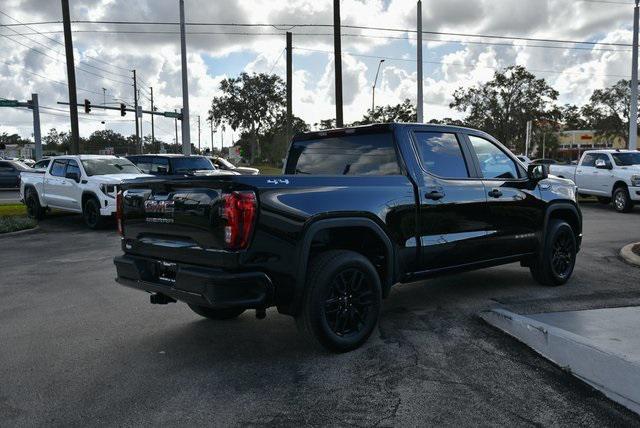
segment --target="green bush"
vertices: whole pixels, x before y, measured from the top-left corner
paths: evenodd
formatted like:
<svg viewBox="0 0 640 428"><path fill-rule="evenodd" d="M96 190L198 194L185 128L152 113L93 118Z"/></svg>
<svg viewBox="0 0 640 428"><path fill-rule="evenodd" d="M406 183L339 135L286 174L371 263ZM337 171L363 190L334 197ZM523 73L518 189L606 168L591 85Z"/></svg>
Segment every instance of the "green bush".
<svg viewBox="0 0 640 428"><path fill-rule="evenodd" d="M29 229L36 227L37 223L36 221L27 217L17 216L9 216L5 217L0 217L0 234L17 231Z"/></svg>

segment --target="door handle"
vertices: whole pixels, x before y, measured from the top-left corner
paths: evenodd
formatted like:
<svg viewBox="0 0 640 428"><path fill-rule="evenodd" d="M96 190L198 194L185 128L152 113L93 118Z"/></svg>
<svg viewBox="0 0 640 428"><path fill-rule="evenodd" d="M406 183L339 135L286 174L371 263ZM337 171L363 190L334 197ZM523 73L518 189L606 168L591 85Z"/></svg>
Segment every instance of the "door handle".
<svg viewBox="0 0 640 428"><path fill-rule="evenodd" d="M433 190L435 191L428 192L425 194L425 198L431 200L437 200L441 199L445 196L444 193L437 190Z"/></svg>
<svg viewBox="0 0 640 428"><path fill-rule="evenodd" d="M502 192L500 190L496 189L492 189L488 194L489 196L494 198L498 198L502 196Z"/></svg>

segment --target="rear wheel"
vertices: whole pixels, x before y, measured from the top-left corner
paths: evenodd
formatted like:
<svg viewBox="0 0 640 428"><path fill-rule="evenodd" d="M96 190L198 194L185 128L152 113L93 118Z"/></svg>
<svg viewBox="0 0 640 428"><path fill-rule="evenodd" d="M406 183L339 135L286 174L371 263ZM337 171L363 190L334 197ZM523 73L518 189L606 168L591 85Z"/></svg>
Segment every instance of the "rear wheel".
<svg viewBox="0 0 640 428"><path fill-rule="evenodd" d="M346 352L357 348L365 342L373 331L378 321L381 305L381 286L378 273L369 260L359 253L345 250L332 250L320 254L314 258L307 273L306 292L302 308L296 319L297 325L302 334L313 344L334 352Z"/></svg>
<svg viewBox="0 0 640 428"><path fill-rule="evenodd" d="M106 226L106 220L100 213L100 206L98 201L94 198L90 198L86 200L83 209L83 217L86 224L90 229L100 229Z"/></svg>
<svg viewBox="0 0 640 428"><path fill-rule="evenodd" d="M611 203L611 198L605 197L597 197L597 199L600 204L607 205Z"/></svg>
<svg viewBox="0 0 640 428"><path fill-rule="evenodd" d="M576 239L573 231L570 225L564 221L557 219L551 219L549 225L542 251L531 265L530 270L534 279L542 285L553 286L557 286L565 284L570 277L573 271L575 263L577 251Z"/></svg>
<svg viewBox="0 0 640 428"><path fill-rule="evenodd" d="M45 214L45 210L40 204L37 192L29 188L26 193L25 202L28 217L34 219L39 220L43 218Z"/></svg>
<svg viewBox="0 0 640 428"><path fill-rule="evenodd" d="M629 195L628 189L624 186L620 186L615 189L613 193L613 204L615 209L619 212L625 213L630 212L633 208L633 203Z"/></svg>
<svg viewBox="0 0 640 428"><path fill-rule="evenodd" d="M222 320L235 319L246 310L242 308L229 308L217 309L196 305L189 304L188 306L197 314L208 319L213 320Z"/></svg>

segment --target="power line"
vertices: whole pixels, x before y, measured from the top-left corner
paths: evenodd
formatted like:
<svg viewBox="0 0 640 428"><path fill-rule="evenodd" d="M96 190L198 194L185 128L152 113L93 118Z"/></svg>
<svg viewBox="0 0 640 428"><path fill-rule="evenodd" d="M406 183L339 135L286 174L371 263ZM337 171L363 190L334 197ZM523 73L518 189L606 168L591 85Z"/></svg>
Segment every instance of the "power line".
<svg viewBox="0 0 640 428"><path fill-rule="evenodd" d="M416 62L416 59L410 58L398 58L376 55L357 54L342 51L343 54L358 57L359 57L390 60L391 61ZM468 68L475 67L474 65L470 65L447 62L439 61L433 61L425 60L424 63L446 65ZM560 74L579 74L584 75L584 73L574 73L565 71L551 70L543 70L527 69L532 72ZM316 49L294 47L294 49L305 51L333 54L333 51ZM606 74L590 74L596 76L626 78L626 75ZM479 66L482 68L497 70L501 69L501 67Z"/></svg>
<svg viewBox="0 0 640 428"><path fill-rule="evenodd" d="M18 25L24 26L34 32L59 45L64 46L64 44L58 40L47 36L42 32L40 32L29 25L24 23L21 21L11 16L0 10L0 14L1 14L18 23ZM129 71L129 69L115 65L103 60L85 54L85 58L86 57L92 60L112 67L121 69L125 71ZM100 69L108 73L110 73L108 70ZM9 26L7 25L0 25L3 26ZM59 32L62 33L62 31Z"/></svg>
<svg viewBox="0 0 640 428"><path fill-rule="evenodd" d="M441 32L435 31L423 31L423 34L497 39L557 43L612 46L627 47L631 47L631 44L621 43L580 41L546 38L536 38L516 36L508 36L474 33ZM185 24L188 26L212 26L235 27L270 27L282 31L286 31L296 28L332 28L333 24L278 24L256 23L226 23L204 22L191 22ZM71 23L80 24L130 25L179 25L175 22L165 21L126 21L104 20L75 20ZM344 24L340 27L353 29L408 33L416 33L415 29L364 26ZM33 25L60 23L60 20L29 23Z"/></svg>
<svg viewBox="0 0 640 428"><path fill-rule="evenodd" d="M277 64L284 53L286 49L283 49L280 53L279 55L273 63L270 69L269 73L270 75Z"/></svg>

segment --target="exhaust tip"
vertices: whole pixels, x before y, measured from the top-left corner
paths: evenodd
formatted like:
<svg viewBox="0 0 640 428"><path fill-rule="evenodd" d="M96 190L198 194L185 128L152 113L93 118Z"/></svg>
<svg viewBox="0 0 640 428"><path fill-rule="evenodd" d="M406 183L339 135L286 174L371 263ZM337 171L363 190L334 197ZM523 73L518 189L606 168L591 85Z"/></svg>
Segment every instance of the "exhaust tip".
<svg viewBox="0 0 640 428"><path fill-rule="evenodd" d="M150 295L150 303L153 304L160 304L162 305L170 303L174 303L177 301L176 300L163 294L157 293L158 294L154 294Z"/></svg>

